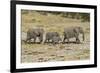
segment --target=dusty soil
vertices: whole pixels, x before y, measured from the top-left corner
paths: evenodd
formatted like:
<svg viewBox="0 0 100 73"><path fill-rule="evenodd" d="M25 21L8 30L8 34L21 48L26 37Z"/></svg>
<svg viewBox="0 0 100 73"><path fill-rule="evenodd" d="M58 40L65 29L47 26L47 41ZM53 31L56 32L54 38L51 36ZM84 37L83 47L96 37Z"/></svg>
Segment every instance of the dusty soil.
<svg viewBox="0 0 100 73"><path fill-rule="evenodd" d="M28 62L26 63L33 62L39 62L54 61L62 61L77 60L85 60L90 58L90 53L89 40L86 40L89 38L86 38L85 41L81 41L81 43L79 44L71 42L73 43L69 43L59 44L53 45L49 43L47 44L41 43L43 44L22 44L22 55L21 59L22 57L22 62ZM89 36L88 33L86 36L90 37Z"/></svg>

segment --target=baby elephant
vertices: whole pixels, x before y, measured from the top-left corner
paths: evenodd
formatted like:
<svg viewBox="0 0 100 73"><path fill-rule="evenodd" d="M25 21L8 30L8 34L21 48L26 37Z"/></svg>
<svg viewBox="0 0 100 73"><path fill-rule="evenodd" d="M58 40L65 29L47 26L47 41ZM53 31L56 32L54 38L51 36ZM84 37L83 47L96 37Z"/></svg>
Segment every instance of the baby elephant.
<svg viewBox="0 0 100 73"><path fill-rule="evenodd" d="M63 41L64 43L67 38L68 43L70 38L75 38L77 43L80 43L79 36L81 34L82 34L83 42L84 40L84 32L82 28L83 27L81 27L75 26L77 27L73 27L65 28L64 31L64 37Z"/></svg>
<svg viewBox="0 0 100 73"><path fill-rule="evenodd" d="M52 39L52 41L53 45L58 44L61 40L60 36L54 36Z"/></svg>
<svg viewBox="0 0 100 73"><path fill-rule="evenodd" d="M55 43L59 42L60 38L60 36L58 32L47 32L46 35L45 43L49 42L47 43L52 42L52 43L55 42L53 43L57 42Z"/></svg>

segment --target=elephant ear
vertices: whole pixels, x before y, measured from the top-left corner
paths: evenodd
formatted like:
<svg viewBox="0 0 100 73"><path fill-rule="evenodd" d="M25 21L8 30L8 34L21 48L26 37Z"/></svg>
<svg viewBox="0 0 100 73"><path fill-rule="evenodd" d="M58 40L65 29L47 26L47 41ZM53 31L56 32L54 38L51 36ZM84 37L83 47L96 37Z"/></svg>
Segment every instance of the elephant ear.
<svg viewBox="0 0 100 73"><path fill-rule="evenodd" d="M40 29L40 34L43 34L44 32L44 30L42 29Z"/></svg>
<svg viewBox="0 0 100 73"><path fill-rule="evenodd" d="M38 30L35 30L35 34L38 35L39 35L39 34Z"/></svg>
<svg viewBox="0 0 100 73"><path fill-rule="evenodd" d="M38 29L34 29L33 32L35 35L39 35L39 30Z"/></svg>
<svg viewBox="0 0 100 73"><path fill-rule="evenodd" d="M78 34L79 32L80 31L76 28L74 28L73 31Z"/></svg>

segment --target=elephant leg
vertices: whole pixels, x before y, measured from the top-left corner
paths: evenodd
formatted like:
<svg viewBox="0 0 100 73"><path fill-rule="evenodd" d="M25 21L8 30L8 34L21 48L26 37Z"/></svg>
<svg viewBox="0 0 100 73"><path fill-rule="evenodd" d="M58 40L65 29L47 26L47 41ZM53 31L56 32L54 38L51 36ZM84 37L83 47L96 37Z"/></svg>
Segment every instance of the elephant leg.
<svg viewBox="0 0 100 73"><path fill-rule="evenodd" d="M30 41L28 40L30 39L26 39L26 42Z"/></svg>
<svg viewBox="0 0 100 73"><path fill-rule="evenodd" d="M67 38L67 42L69 43L69 38Z"/></svg>
<svg viewBox="0 0 100 73"><path fill-rule="evenodd" d="M80 41L78 37L76 37L76 43L80 43Z"/></svg>
<svg viewBox="0 0 100 73"><path fill-rule="evenodd" d="M41 43L43 41L39 36L39 43Z"/></svg>
<svg viewBox="0 0 100 73"><path fill-rule="evenodd" d="M64 37L63 42L64 43L65 43L66 37Z"/></svg>
<svg viewBox="0 0 100 73"><path fill-rule="evenodd" d="M79 37L79 33L75 33L76 43L80 43Z"/></svg>
<svg viewBox="0 0 100 73"><path fill-rule="evenodd" d="M57 43L53 41L54 42L52 42L54 46L55 44Z"/></svg>
<svg viewBox="0 0 100 73"><path fill-rule="evenodd" d="M43 42L46 43L47 43L47 39Z"/></svg>
<svg viewBox="0 0 100 73"><path fill-rule="evenodd" d="M55 40L51 39L51 43L55 42L53 41Z"/></svg>
<svg viewBox="0 0 100 73"><path fill-rule="evenodd" d="M49 41L49 39L45 39L45 43L48 43Z"/></svg>
<svg viewBox="0 0 100 73"><path fill-rule="evenodd" d="M34 37L34 44L36 41L36 37Z"/></svg>
<svg viewBox="0 0 100 73"><path fill-rule="evenodd" d="M50 39L46 40L49 42L47 43L50 43Z"/></svg>
<svg viewBox="0 0 100 73"><path fill-rule="evenodd" d="M31 42L31 38L27 38L26 42L29 43Z"/></svg>
<svg viewBox="0 0 100 73"><path fill-rule="evenodd" d="M43 35L40 35L39 38L40 42L39 42L40 44L43 40Z"/></svg>

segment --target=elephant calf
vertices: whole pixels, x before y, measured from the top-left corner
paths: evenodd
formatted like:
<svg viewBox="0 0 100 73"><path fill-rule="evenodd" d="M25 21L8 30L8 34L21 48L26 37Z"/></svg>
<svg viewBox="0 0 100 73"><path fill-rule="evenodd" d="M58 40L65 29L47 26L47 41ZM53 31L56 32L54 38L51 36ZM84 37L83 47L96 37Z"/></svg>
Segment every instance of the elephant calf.
<svg viewBox="0 0 100 73"><path fill-rule="evenodd" d="M62 41L61 40L60 36L54 36L52 39L52 43L54 44L58 44L60 42L58 41Z"/></svg>
<svg viewBox="0 0 100 73"><path fill-rule="evenodd" d="M46 35L45 43L48 42L52 41L50 42L55 43L56 43L60 41L61 40L60 36L58 32L47 32Z"/></svg>
<svg viewBox="0 0 100 73"><path fill-rule="evenodd" d="M83 36L83 42L84 40L84 32L82 28L83 27L68 27L70 28L65 28L64 31L64 37L63 42L65 42L66 38L69 43L69 39L72 38L76 38L76 42L79 43L80 43L79 36L81 33Z"/></svg>

